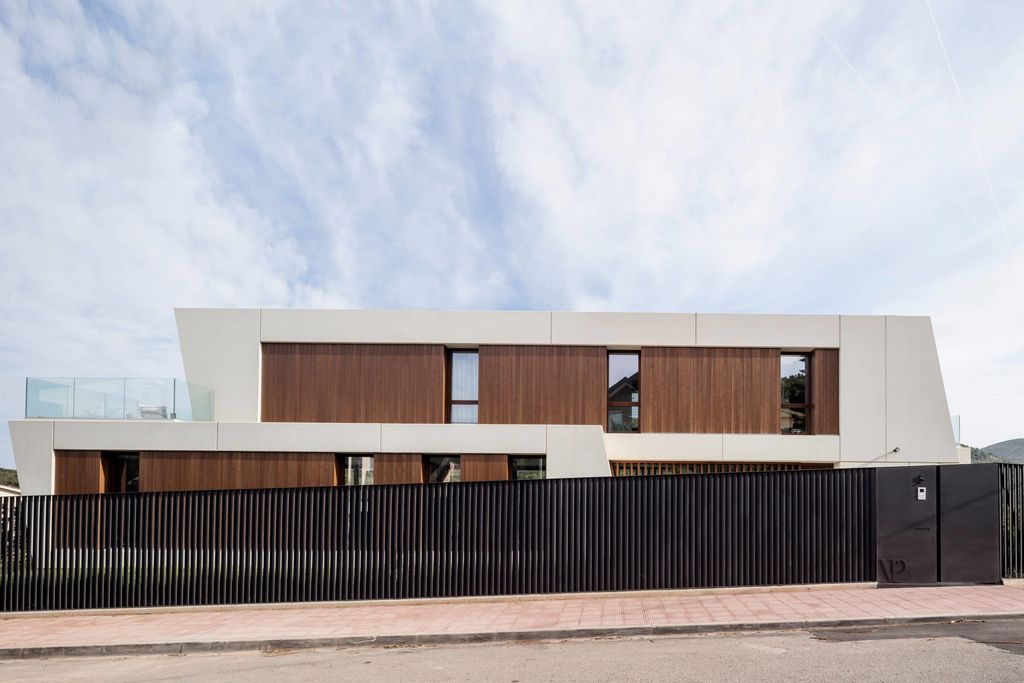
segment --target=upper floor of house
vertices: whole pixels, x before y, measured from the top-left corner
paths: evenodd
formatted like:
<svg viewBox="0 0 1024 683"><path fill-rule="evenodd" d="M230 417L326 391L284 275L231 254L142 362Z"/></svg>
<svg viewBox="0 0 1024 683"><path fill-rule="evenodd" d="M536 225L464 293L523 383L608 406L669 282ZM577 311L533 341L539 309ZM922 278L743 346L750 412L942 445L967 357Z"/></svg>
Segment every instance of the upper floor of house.
<svg viewBox="0 0 1024 683"><path fill-rule="evenodd" d="M608 433L662 433L832 435L886 424L887 419L916 431L938 431L948 446L948 411L930 320L926 317L885 316L393 310L181 309L175 310L187 382L217 421L240 422L599 425Z"/></svg>

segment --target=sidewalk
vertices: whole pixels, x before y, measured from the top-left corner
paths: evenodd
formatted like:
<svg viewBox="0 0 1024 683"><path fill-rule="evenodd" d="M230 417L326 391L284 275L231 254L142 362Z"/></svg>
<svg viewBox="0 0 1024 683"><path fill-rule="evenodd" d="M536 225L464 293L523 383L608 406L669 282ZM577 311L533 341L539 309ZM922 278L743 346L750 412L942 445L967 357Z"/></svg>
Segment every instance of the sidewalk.
<svg viewBox="0 0 1024 683"><path fill-rule="evenodd" d="M1024 614L1024 587L996 586L905 588L830 588L694 594L686 591L611 594L461 601L371 602L269 607L223 607L172 611L0 615L0 658L81 654L162 653L313 647L337 647L362 644L402 644L658 634L761 628L782 628L961 618L993 618Z"/></svg>

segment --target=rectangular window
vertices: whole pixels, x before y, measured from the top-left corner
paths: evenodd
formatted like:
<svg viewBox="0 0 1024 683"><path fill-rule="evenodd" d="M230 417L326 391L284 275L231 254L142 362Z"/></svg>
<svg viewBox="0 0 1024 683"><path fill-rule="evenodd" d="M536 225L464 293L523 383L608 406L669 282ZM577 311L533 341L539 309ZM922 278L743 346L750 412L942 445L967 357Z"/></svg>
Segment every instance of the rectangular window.
<svg viewBox="0 0 1024 683"><path fill-rule="evenodd" d="M808 434L813 406L810 400L810 354L791 354L783 353L781 359L781 404L780 427L782 434Z"/></svg>
<svg viewBox="0 0 1024 683"><path fill-rule="evenodd" d="M343 455L339 454L336 459L337 467L337 480L339 486L353 486L372 485L374 481L374 457L365 455Z"/></svg>
<svg viewBox="0 0 1024 683"><path fill-rule="evenodd" d="M459 482L461 479L461 464L459 456L432 456L426 458L427 482L432 483L446 483Z"/></svg>
<svg viewBox="0 0 1024 683"><path fill-rule="evenodd" d="M104 477L104 491L108 493L131 493L139 491L139 453L102 453L102 462Z"/></svg>
<svg viewBox="0 0 1024 683"><path fill-rule="evenodd" d="M546 459L542 457L511 457L510 480L523 480L546 479Z"/></svg>
<svg viewBox="0 0 1024 683"><path fill-rule="evenodd" d="M477 424L478 418L479 353L475 350L452 350L449 355L449 385L448 389L449 401L448 411L449 423L456 424Z"/></svg>
<svg viewBox="0 0 1024 683"><path fill-rule="evenodd" d="M639 352L608 352L608 375L607 432L640 432L640 389Z"/></svg>

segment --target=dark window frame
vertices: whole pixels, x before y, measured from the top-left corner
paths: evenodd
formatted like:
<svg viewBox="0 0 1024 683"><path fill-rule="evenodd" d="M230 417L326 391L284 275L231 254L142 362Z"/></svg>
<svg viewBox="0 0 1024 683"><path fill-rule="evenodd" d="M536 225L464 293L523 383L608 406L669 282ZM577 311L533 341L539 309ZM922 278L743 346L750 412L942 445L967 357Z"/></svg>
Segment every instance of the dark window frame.
<svg viewBox="0 0 1024 683"><path fill-rule="evenodd" d="M445 413L444 420L446 424L451 424L452 406L471 405L477 407L477 420L476 424L479 424L479 348L446 348L445 371ZM477 400L471 400L453 399L453 386L452 388L453 374L452 370L454 354L474 354L477 358ZM460 424L473 424L471 423L457 423Z"/></svg>
<svg viewBox="0 0 1024 683"><path fill-rule="evenodd" d="M779 433L786 436L798 436L813 435L813 419L814 403L812 399L813 395L813 351L802 352L798 351L781 351L780 356L780 418ZM782 402L781 387L782 378L781 373L781 361L788 356L800 356L804 358L805 368L805 377L804 388L806 401L802 403L792 403ZM786 432L782 431L781 418L781 410L788 409L803 409L805 413L805 430L800 433Z"/></svg>
<svg viewBox="0 0 1024 683"><path fill-rule="evenodd" d="M547 479L547 457L544 455L532 455L530 456L516 455L508 457L508 472L509 480L530 481ZM515 465L517 460L533 460L540 461L542 466L539 471L544 476L538 477L529 477L521 479L516 478L517 469ZM524 468L525 471L538 471L525 468Z"/></svg>
<svg viewBox="0 0 1024 683"><path fill-rule="evenodd" d="M605 432L609 432L609 413L611 408L637 407L637 429L633 431L614 433L639 433L642 431L640 418L641 414L642 389L643 385L641 369L641 350L630 350L608 350L606 357L606 367L611 356L616 355L631 355L636 356L637 362L637 401L611 401L606 398L606 406L604 426Z"/></svg>

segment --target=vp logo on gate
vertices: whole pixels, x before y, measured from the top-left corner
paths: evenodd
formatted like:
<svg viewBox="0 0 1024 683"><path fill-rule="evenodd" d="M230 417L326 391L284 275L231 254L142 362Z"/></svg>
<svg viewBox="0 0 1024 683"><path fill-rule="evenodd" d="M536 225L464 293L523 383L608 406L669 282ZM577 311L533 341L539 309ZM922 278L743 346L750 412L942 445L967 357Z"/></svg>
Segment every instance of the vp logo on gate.
<svg viewBox="0 0 1024 683"><path fill-rule="evenodd" d="M897 583L899 582L897 577L905 571L906 567L905 561L900 559L877 559L879 581L883 583Z"/></svg>

